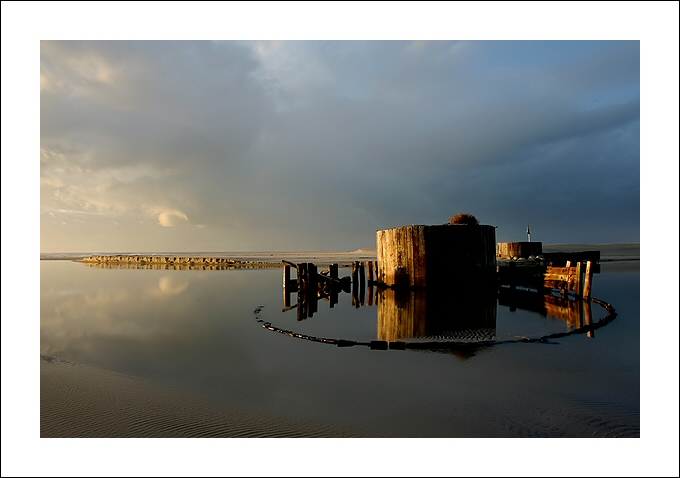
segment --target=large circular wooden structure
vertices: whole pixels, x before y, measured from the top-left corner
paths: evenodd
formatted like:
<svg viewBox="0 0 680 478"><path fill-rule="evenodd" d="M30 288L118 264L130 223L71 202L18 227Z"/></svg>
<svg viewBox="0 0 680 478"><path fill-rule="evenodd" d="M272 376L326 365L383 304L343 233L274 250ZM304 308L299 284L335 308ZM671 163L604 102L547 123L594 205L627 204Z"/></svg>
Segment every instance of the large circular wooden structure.
<svg viewBox="0 0 680 478"><path fill-rule="evenodd" d="M481 281L494 281L496 272L496 244L495 227L488 225L474 225L455 224L451 225L413 225L377 231L376 235L378 267L377 282L389 287L407 287L411 288L432 287L445 287L459 285L477 284Z"/></svg>
<svg viewBox="0 0 680 478"><path fill-rule="evenodd" d="M537 256L542 254L542 242L531 242L525 241L523 242L506 242L498 243L498 252L497 257L504 259L511 259L515 257L520 258L528 258L531 256Z"/></svg>

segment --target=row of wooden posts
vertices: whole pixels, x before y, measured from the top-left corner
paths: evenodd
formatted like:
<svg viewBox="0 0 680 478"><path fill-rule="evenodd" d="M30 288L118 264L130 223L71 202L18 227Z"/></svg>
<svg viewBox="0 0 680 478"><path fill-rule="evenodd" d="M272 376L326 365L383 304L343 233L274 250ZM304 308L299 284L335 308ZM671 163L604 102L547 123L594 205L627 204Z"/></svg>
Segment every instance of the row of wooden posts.
<svg viewBox="0 0 680 478"><path fill-rule="evenodd" d="M514 289L517 285L529 287L560 290L563 296L570 292L576 297L588 300L591 295L593 273L594 269L592 261L576 261L572 267L572 261L567 261L565 267L546 266L545 271L537 275L534 271L535 267L523 267L511 260L507 265L499 269L499 274L503 268L507 270L506 274L499 275L502 283ZM528 269L524 274L522 269Z"/></svg>
<svg viewBox="0 0 680 478"><path fill-rule="evenodd" d="M318 310L317 305L318 300L327 300L332 309L338 302L338 296L340 292L352 293L352 305L358 308L365 305L372 306L375 300L373 287L377 276L377 261L370 261L364 262L356 261L351 264L351 276L339 277L339 267L337 263L330 264L328 270L320 271L314 263L301 263L297 264L287 261L283 261L284 265L283 283L284 295L284 311L297 308L298 320L303 320L312 316ZM297 293L297 303L291 305L291 293ZM294 268L296 272L296 278L291 280L291 272Z"/></svg>
<svg viewBox="0 0 680 478"><path fill-rule="evenodd" d="M318 309L317 300L327 300L332 309L338 302L338 293L343 292L351 293L352 305L358 307L377 304L377 286L374 293L374 286L381 284L378 280L378 265L376 261L353 262L351 266L351 276L339 277L339 267L337 263L331 264L327 270L320 271L314 263L301 263L297 264L284 260L283 284L284 294L284 311L297 308L298 321L312 316ZM593 265L591 261L571 263L569 260L564 267L556 267L548 266L537 275L535 267L528 270L529 275L523 275L521 270L525 268L511 262L504 267L507 273L499 276L499 284L509 285L511 289L515 289L517 285L544 290L556 289L561 291L563 298L571 293L574 298L588 300L591 294L593 271ZM297 293L297 304L291 304L291 293ZM294 268L297 276L292 280L291 272Z"/></svg>

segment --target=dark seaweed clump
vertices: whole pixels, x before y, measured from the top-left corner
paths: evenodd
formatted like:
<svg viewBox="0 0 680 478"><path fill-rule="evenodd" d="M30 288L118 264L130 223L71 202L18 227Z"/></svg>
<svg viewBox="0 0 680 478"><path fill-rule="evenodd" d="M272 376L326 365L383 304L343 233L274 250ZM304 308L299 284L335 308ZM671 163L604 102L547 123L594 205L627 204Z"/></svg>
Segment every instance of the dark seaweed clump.
<svg viewBox="0 0 680 478"><path fill-rule="evenodd" d="M459 213L454 216L450 218L448 224L457 224L474 225L478 225L479 223L477 219L474 215L467 213Z"/></svg>

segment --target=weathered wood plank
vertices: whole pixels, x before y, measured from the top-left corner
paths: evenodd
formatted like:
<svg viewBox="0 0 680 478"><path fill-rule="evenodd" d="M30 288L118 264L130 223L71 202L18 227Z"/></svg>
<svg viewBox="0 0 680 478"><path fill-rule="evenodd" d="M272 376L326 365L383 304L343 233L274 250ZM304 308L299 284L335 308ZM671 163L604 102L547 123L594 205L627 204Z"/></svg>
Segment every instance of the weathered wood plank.
<svg viewBox="0 0 680 478"><path fill-rule="evenodd" d="M592 283L593 272L592 263L591 261L587 261L586 263L585 280L583 290L583 298L588 299L590 298Z"/></svg>
<svg viewBox="0 0 680 478"><path fill-rule="evenodd" d="M496 251L495 230L493 226L443 225L431 226L412 225L377 232L378 270L378 280L391 287L403 286L413 288L420 288L428 286L447 286L443 281L456 277L460 283L469 283L485 277L496 277Z"/></svg>

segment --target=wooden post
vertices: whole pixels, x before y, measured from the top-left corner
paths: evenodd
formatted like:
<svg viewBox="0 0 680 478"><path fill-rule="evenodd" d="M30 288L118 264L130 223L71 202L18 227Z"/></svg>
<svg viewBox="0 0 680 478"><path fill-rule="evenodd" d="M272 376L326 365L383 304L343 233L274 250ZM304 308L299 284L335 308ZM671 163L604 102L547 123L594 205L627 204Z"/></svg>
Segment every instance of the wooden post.
<svg viewBox="0 0 680 478"><path fill-rule="evenodd" d="M586 301L590 299L592 279L593 275L592 265L591 261L586 261L585 281L583 291L583 297Z"/></svg>
<svg viewBox="0 0 680 478"><path fill-rule="evenodd" d="M311 292L316 294L318 290L318 274L316 265L312 263L308 263L307 266L308 282L308 286Z"/></svg>
<svg viewBox="0 0 680 478"><path fill-rule="evenodd" d="M312 317L317 310L318 286L318 277L317 268L315 264L311 263L307 263L307 275L308 277L306 294L305 294L307 303L308 313L308 317Z"/></svg>
<svg viewBox="0 0 680 478"><path fill-rule="evenodd" d="M332 263L334 264L330 264L329 269L329 276L334 279L338 279L338 264L336 263Z"/></svg>
<svg viewBox="0 0 680 478"><path fill-rule="evenodd" d="M290 286L290 275L291 267L288 265L284 265L283 283L284 297L284 307L290 307L290 296L291 294L289 286Z"/></svg>
<svg viewBox="0 0 680 478"><path fill-rule="evenodd" d="M365 263L360 261L359 266L359 277L360 291L364 289L365 287L366 282L365 269Z"/></svg>
<svg viewBox="0 0 680 478"><path fill-rule="evenodd" d="M369 284L373 282L373 274L374 270L373 261L369 261L368 263L367 261L367 279Z"/></svg>
<svg viewBox="0 0 680 478"><path fill-rule="evenodd" d="M576 265L576 282L574 288L575 293L577 297L581 297L582 295L582 271L581 262L579 261Z"/></svg>

